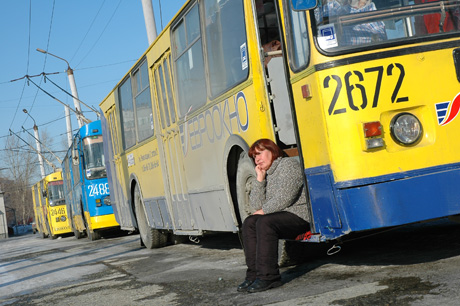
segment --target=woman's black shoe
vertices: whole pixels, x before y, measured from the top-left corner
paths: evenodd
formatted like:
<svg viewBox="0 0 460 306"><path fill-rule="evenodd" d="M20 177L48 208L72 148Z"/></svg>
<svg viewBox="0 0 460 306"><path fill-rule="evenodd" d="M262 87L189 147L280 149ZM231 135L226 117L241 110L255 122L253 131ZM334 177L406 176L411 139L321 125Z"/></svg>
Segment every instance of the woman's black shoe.
<svg viewBox="0 0 460 306"><path fill-rule="evenodd" d="M238 286L237 289L238 292L246 292L248 287L255 281L246 280Z"/></svg>
<svg viewBox="0 0 460 306"><path fill-rule="evenodd" d="M279 280L269 281L271 280L266 280L256 279L247 289L248 292L250 293L254 293L264 291L273 288L278 287L282 285L282 282Z"/></svg>

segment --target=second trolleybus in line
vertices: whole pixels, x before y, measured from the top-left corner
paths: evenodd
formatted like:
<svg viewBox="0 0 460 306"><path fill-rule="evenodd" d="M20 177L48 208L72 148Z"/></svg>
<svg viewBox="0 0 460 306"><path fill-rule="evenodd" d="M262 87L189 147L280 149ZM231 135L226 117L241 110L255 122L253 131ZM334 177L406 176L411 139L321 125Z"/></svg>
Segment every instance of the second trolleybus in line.
<svg viewBox="0 0 460 306"><path fill-rule="evenodd" d="M460 177L460 139L456 136L460 128L460 119L456 117L460 108L460 1L381 0L365 1L251 0L189 0L132 68L100 105L104 115L103 125L112 196L116 203L116 217L123 230L140 230L142 240L149 248L165 245L168 232L177 235L201 235L206 231L223 231L238 232L242 221L250 212L248 198L254 178L254 165L247 155L248 147L259 138L271 138L291 156L298 156L304 171L311 218L311 241L318 242L338 239L350 233L395 226L460 214L460 189L456 187Z"/></svg>
<svg viewBox="0 0 460 306"><path fill-rule="evenodd" d="M72 229L76 238L81 238L85 233L90 240L96 240L101 238L101 232L119 228L119 224L116 222L110 197L110 191L107 179L104 154L103 153L103 140L100 120L85 125L77 132L73 138L72 143L62 163L63 174L65 183L64 186L65 196Z"/></svg>
<svg viewBox="0 0 460 306"><path fill-rule="evenodd" d="M50 174L32 186L32 194L36 227L37 231L42 238L50 237L55 240L58 236L72 232L69 223L64 195L62 173L60 170Z"/></svg>

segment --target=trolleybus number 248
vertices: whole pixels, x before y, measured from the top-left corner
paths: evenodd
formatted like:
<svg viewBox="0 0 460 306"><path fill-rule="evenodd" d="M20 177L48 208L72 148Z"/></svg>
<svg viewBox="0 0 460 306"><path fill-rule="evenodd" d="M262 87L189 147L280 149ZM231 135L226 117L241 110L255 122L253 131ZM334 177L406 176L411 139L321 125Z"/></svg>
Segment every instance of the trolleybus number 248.
<svg viewBox="0 0 460 306"><path fill-rule="evenodd" d="M109 194L109 187L108 183L100 183L102 184L89 185L87 186L89 191L88 197L92 197L100 195L104 195Z"/></svg>

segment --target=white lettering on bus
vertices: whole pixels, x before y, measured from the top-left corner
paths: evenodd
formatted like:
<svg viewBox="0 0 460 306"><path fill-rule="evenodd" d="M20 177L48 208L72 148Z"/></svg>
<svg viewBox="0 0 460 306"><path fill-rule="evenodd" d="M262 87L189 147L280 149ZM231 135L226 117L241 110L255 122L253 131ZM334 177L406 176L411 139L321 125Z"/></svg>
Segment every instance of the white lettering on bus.
<svg viewBox="0 0 460 306"><path fill-rule="evenodd" d="M108 195L109 193L109 187L108 183L100 183L102 184L88 185L89 193L89 197L99 196Z"/></svg>
<svg viewBox="0 0 460 306"><path fill-rule="evenodd" d="M224 135L225 131L231 136L234 132L234 128L238 128L238 132L247 132L249 125L249 119L248 108L246 98L243 92L239 92L233 97L233 101L226 100L201 113L187 122L180 126L180 130L182 145L184 156L186 156L190 145L191 150L196 150L203 147L203 138L205 137L210 144L221 139ZM240 103L244 103L244 109L243 107L245 113L240 112Z"/></svg>

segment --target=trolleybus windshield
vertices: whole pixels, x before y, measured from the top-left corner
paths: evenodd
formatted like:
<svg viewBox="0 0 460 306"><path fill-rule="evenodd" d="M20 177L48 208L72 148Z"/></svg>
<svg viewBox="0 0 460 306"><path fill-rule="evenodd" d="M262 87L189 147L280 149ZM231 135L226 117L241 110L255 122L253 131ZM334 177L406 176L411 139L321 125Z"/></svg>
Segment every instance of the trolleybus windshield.
<svg viewBox="0 0 460 306"><path fill-rule="evenodd" d="M61 180L57 181L53 181L48 183L48 192L49 202L50 206L54 206L65 205L64 193L63 186L63 182L64 181Z"/></svg>
<svg viewBox="0 0 460 306"><path fill-rule="evenodd" d="M316 22L316 37L319 48L327 52L341 51L379 44L393 43L399 41L426 40L455 33L460 31L460 1L449 1L417 0L413 1L399 0L381 1L377 0L320 0L314 12L314 18Z"/></svg>
<svg viewBox="0 0 460 306"><path fill-rule="evenodd" d="M93 136L87 137L83 140L83 149L85 169L86 177L89 179L93 179L104 178L107 176L103 151L103 139L101 135L97 136Z"/></svg>

